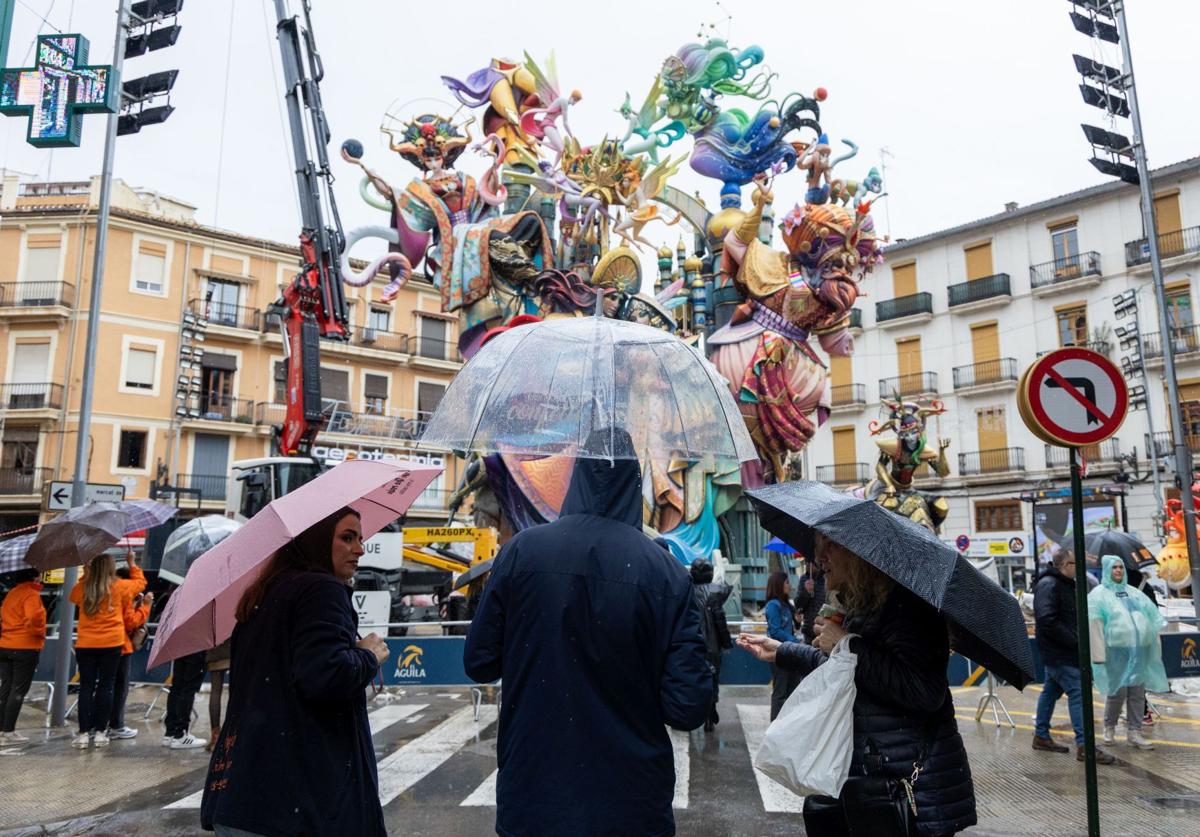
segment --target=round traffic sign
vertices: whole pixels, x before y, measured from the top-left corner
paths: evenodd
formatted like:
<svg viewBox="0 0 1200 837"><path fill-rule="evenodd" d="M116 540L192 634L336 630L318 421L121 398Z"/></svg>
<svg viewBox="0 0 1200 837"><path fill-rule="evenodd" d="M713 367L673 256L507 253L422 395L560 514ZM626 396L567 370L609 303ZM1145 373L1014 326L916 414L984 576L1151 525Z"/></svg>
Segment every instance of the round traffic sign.
<svg viewBox="0 0 1200 837"><path fill-rule="evenodd" d="M955 541L956 548L961 552L965 553L969 549L970 543L970 538L965 534L960 534Z"/></svg>
<svg viewBox="0 0 1200 837"><path fill-rule="evenodd" d="M1072 447L1096 444L1115 434L1123 422L1128 408L1128 398L1125 383L1117 367L1102 355L1087 349L1072 347L1051 352L1036 361L1025 373L1020 383L1018 404L1023 420L1034 433L1050 444Z"/></svg>

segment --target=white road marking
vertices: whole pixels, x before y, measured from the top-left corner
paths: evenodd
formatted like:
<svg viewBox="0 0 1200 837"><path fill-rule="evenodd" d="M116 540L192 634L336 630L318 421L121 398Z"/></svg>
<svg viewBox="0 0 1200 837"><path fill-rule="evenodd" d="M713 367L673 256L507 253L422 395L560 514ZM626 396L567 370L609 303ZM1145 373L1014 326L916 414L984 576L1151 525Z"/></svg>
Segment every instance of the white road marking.
<svg viewBox="0 0 1200 837"><path fill-rule="evenodd" d="M674 757L675 785L672 807L676 809L687 809L689 801L690 759L690 740L689 733L677 730L668 730L671 739Z"/></svg>
<svg viewBox="0 0 1200 837"><path fill-rule="evenodd" d="M803 813L803 798L759 771L755 768L754 773L765 811L772 812ZM761 744L769 723L770 705L752 705L738 704L737 708L747 748L752 762Z"/></svg>
<svg viewBox="0 0 1200 837"><path fill-rule="evenodd" d="M493 705L480 706L479 721L475 721L473 707L467 706L455 712L434 728L403 746L378 763L379 801L385 806L440 766L464 745L497 720L497 707Z"/></svg>
<svg viewBox="0 0 1200 837"><path fill-rule="evenodd" d="M383 706L368 715L372 737L397 723L427 708L427 704L393 704ZM163 807L166 809L198 809L201 804L203 793L202 789Z"/></svg>
<svg viewBox="0 0 1200 837"><path fill-rule="evenodd" d="M469 796L460 803L460 807L487 807L496 805L496 790L498 775L498 769L492 772Z"/></svg>

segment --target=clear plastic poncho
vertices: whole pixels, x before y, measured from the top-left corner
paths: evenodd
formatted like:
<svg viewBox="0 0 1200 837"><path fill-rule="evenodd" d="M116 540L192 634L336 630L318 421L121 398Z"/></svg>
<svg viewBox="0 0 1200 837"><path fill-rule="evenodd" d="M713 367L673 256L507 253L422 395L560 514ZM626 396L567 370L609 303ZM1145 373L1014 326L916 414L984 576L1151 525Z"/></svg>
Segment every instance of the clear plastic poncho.
<svg viewBox="0 0 1200 837"><path fill-rule="evenodd" d="M1159 633L1165 622L1156 605L1141 591L1128 585L1125 580L1113 581L1113 567L1124 564L1119 557L1109 555L1102 558L1102 583L1088 594L1088 618L1102 626L1105 646L1105 662L1093 663L1094 681L1097 688L1106 695L1113 695L1123 687L1141 684L1149 691L1160 692L1170 690L1162 660Z"/></svg>

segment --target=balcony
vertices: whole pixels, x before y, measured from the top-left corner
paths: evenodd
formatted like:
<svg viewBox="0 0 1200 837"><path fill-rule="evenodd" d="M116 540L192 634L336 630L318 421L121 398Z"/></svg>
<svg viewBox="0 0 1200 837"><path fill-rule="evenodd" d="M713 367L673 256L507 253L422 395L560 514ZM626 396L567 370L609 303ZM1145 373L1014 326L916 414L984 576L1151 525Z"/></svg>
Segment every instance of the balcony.
<svg viewBox="0 0 1200 837"><path fill-rule="evenodd" d="M43 485L50 475L50 468L38 468L11 467L0 470L0 496L33 496L41 494Z"/></svg>
<svg viewBox="0 0 1200 837"><path fill-rule="evenodd" d="M410 514L416 511L431 511L435 513L444 513L448 506L449 500L453 492L451 489L437 488L426 488L415 498L410 509Z"/></svg>
<svg viewBox="0 0 1200 837"><path fill-rule="evenodd" d="M856 411L866 406L866 390L864 384L849 384L830 387L831 399L830 404L833 412L848 411Z"/></svg>
<svg viewBox="0 0 1200 837"><path fill-rule="evenodd" d="M189 304L190 311L197 316L207 318L210 326L214 326L242 331L256 331L260 330L261 317L258 309L222 302L209 302L199 299L193 299Z"/></svg>
<svg viewBox="0 0 1200 837"><path fill-rule="evenodd" d="M994 275L948 286L948 304L950 308L958 308L962 310L974 310L998 304L1004 304L1011 300L1011 287L1010 276L1004 273Z"/></svg>
<svg viewBox="0 0 1200 837"><path fill-rule="evenodd" d="M365 327L355 330L350 341L353 345L376 350L403 354L408 351L409 335Z"/></svg>
<svg viewBox="0 0 1200 837"><path fill-rule="evenodd" d="M59 383L22 383L0 384L0 410L18 411L25 410L56 410L62 408L62 397L63 387Z"/></svg>
<svg viewBox="0 0 1200 837"><path fill-rule="evenodd" d="M882 379L879 380L879 388L880 398L905 397L925 395L934 395L938 393L937 373L923 372Z"/></svg>
<svg viewBox="0 0 1200 837"><path fill-rule="evenodd" d="M844 463L831 465L817 466L815 470L816 480L822 482L833 485L855 485L867 483L871 476L871 466L866 463Z"/></svg>
<svg viewBox="0 0 1200 837"><path fill-rule="evenodd" d="M899 325L932 319L932 295L926 291L906 296L882 301L876 303L876 322L880 324Z"/></svg>
<svg viewBox="0 0 1200 837"><path fill-rule="evenodd" d="M377 413L369 410L355 411L339 406L331 412L324 432L393 440L414 441L420 438L432 414L408 411L391 415Z"/></svg>
<svg viewBox="0 0 1200 837"><path fill-rule="evenodd" d="M423 359L461 364L462 358L458 349L457 341L437 340L418 335L407 337L408 351L414 360Z"/></svg>
<svg viewBox="0 0 1200 837"><path fill-rule="evenodd" d="M1111 438L1099 444L1080 447L1079 451L1090 470L1094 471L1105 467L1115 468L1120 454L1120 444L1118 438ZM1058 446L1045 445L1045 456L1047 469L1069 469L1069 449Z"/></svg>
<svg viewBox="0 0 1200 837"><path fill-rule="evenodd" d="M1031 287L1034 296L1045 295L1099 284L1102 275L1100 254L1094 250L1035 265L1030 267Z"/></svg>
<svg viewBox="0 0 1200 837"><path fill-rule="evenodd" d="M1174 446L1172 431L1161 431L1154 434L1152 440L1150 434L1144 434L1147 455L1156 458L1173 456ZM1185 437L1185 441L1190 451L1194 454L1200 453L1200 433L1187 433Z"/></svg>
<svg viewBox="0 0 1200 837"><path fill-rule="evenodd" d="M251 400L235 398L213 394L201 395L199 407L199 416L190 417L184 421L229 422L249 425L254 423L255 411L255 402Z"/></svg>
<svg viewBox="0 0 1200 837"><path fill-rule="evenodd" d="M970 390L979 391L1003 389L1015 386L1018 379L1016 358L1002 358L953 368L953 387L956 392Z"/></svg>
<svg viewBox="0 0 1200 837"><path fill-rule="evenodd" d="M186 474L180 474L177 481L179 487L200 490L202 502L216 501L223 502L226 498L229 479L228 475Z"/></svg>
<svg viewBox="0 0 1200 837"><path fill-rule="evenodd" d="M75 286L69 283L56 281L34 281L14 283L0 283L0 317L19 317L26 319L31 316L37 316L39 311L57 317L64 317L68 315L67 309L74 307L76 297Z"/></svg>
<svg viewBox="0 0 1200 837"><path fill-rule="evenodd" d="M1003 448L989 450L962 453L958 454L959 464L959 473L962 477L983 476L1025 471L1025 448Z"/></svg>
<svg viewBox="0 0 1200 837"><path fill-rule="evenodd" d="M1176 356L1200 352L1200 325L1192 324L1171 329L1172 341L1172 347ZM1163 341L1161 331L1143 334L1143 346L1145 358L1149 360L1162 358L1164 353Z"/></svg>
<svg viewBox="0 0 1200 837"><path fill-rule="evenodd" d="M863 327L862 318L862 310L858 308L851 308L849 314L849 328L861 331Z"/></svg>
<svg viewBox="0 0 1200 837"><path fill-rule="evenodd" d="M1191 227L1182 230L1158 234L1158 246L1160 258L1164 260L1196 253L1200 253L1200 227ZM1132 267L1149 263L1150 257L1148 238L1144 238L1129 242L1125 245L1126 265Z"/></svg>

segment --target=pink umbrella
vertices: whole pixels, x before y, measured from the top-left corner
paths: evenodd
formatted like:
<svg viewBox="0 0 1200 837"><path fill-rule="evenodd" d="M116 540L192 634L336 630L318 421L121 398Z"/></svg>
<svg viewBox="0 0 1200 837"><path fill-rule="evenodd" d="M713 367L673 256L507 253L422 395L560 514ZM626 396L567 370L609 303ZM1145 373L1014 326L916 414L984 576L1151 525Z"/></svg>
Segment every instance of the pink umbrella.
<svg viewBox="0 0 1200 837"><path fill-rule="evenodd" d="M336 466L305 485L270 503L239 530L194 561L183 584L174 592L160 618L147 668L199 651L213 648L228 639L234 630L236 604L277 550L309 527L346 505L360 512L364 538L374 534L406 512L416 498L444 469L415 462L352 460Z"/></svg>

